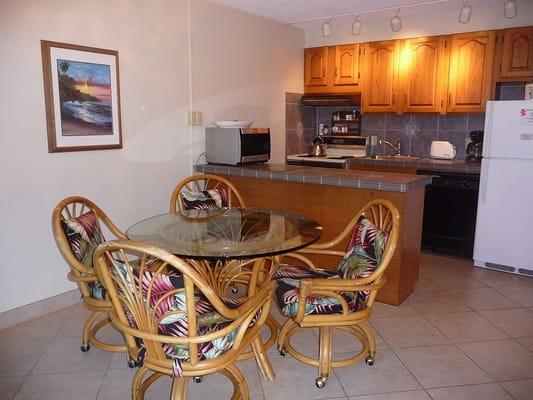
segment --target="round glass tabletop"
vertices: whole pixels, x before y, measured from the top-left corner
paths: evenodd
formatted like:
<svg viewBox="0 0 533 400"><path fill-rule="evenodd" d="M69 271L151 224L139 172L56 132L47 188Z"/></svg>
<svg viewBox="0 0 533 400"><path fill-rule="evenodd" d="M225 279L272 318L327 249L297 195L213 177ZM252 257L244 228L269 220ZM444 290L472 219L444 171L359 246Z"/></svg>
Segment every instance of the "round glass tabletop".
<svg viewBox="0 0 533 400"><path fill-rule="evenodd" d="M199 259L245 259L287 253L308 246L320 238L323 228L316 222L302 215L276 210L249 208L223 208L221 209L189 210L151 217L132 225L125 233L131 239L140 241L160 247L178 256Z"/></svg>

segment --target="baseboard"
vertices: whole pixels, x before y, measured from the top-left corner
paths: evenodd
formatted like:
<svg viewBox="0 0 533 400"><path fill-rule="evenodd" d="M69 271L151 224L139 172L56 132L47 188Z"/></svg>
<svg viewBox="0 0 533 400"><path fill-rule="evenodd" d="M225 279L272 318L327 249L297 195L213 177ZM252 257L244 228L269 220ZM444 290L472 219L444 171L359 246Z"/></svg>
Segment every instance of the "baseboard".
<svg viewBox="0 0 533 400"><path fill-rule="evenodd" d="M4 329L18 324L44 315L81 302L80 295L78 288L70 291L54 296L26 305L4 312L0 313L0 329Z"/></svg>

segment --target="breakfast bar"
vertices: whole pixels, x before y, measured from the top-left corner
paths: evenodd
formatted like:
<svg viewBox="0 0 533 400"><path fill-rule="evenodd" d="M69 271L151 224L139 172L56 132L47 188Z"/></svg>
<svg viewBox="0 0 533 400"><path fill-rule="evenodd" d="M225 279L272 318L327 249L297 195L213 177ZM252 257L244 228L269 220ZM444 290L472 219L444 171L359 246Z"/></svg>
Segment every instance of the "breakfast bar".
<svg viewBox="0 0 533 400"><path fill-rule="evenodd" d="M224 176L237 186L248 207L276 208L302 214L319 222L325 228L320 242L333 239L359 209L370 200L380 198L392 201L398 208L402 220L398 245L390 265L385 274L387 284L378 294L378 301L398 306L412 293L418 277L424 196L424 188L430 181L431 177L412 174L393 173L369 171L345 170L277 164L256 164L241 166L215 165L195 165L196 172L217 174ZM326 268L334 268L335 264L325 256L316 263ZM345 250L346 243L341 243L338 250Z"/></svg>

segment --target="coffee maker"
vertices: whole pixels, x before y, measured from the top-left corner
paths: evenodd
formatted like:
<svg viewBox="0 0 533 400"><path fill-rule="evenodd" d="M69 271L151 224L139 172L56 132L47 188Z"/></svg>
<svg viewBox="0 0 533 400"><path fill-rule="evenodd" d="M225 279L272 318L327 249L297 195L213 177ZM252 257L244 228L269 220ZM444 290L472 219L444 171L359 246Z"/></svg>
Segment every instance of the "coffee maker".
<svg viewBox="0 0 533 400"><path fill-rule="evenodd" d="M471 141L468 145L466 149L467 156L466 157L466 161L473 162L480 162L482 157L482 149L483 135L483 131L470 131L470 137Z"/></svg>

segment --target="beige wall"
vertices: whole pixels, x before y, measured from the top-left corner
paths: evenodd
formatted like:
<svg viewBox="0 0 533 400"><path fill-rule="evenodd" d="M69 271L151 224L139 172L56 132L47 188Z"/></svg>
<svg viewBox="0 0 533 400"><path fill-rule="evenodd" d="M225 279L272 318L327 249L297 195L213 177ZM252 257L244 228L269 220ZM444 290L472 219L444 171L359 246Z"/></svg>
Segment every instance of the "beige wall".
<svg viewBox="0 0 533 400"><path fill-rule="evenodd" d="M59 254L52 238L50 220L53 207L61 198L74 194L89 197L102 206L119 226L125 229L136 220L168 209L168 199L176 181L191 173L191 135L184 121L188 103L187 44L187 13L183 11L185 1L163 0L148 3L144 0L87 1L57 0L0 0L0 118L2 125L0 136L0 236L1 271L0 288L0 312L52 296L75 288L66 278L67 267ZM41 39L73 43L118 50L120 59L120 82L124 149L116 150L48 154L47 147L40 44Z"/></svg>
<svg viewBox="0 0 533 400"><path fill-rule="evenodd" d="M313 47L345 43L364 42L446 34L460 32L468 32L495 29L501 29L509 27L533 25L533 0L517 0L519 13L515 18L509 19L505 18L503 12L503 1L487 3L484 7L481 2L472 3L473 10L470 23L462 24L458 22L458 15L462 3L458 0L456 10L441 10L439 5L428 6L409 10L409 12L423 11L424 14L404 16L400 10L402 21L402 31L395 33L391 31L390 22L393 12L362 15L363 26L362 33L356 37L351 34L352 17L333 19L332 24L332 35L326 38L321 36L321 21L306 24L300 26L305 32L305 47Z"/></svg>
<svg viewBox="0 0 533 400"><path fill-rule="evenodd" d="M192 80L193 108L203 112L205 126L211 125L214 120L240 119L254 121L254 126L271 128L272 136L272 161L283 161L285 156L285 92L303 92L303 48L304 38L301 30L230 9L199 0L192 0ZM203 151L204 145L203 129L195 129L194 139L197 151Z"/></svg>
<svg viewBox="0 0 533 400"><path fill-rule="evenodd" d="M198 0L127 0L94 0L90 2L78 0L0 0L0 119L2 123L0 134L0 253L2 257L0 264L0 313L71 290L76 287L66 279L67 267L54 244L50 224L52 209L61 198L75 194L86 196L101 205L114 221L124 229L140 218L167 211L169 195L176 182L192 173L192 162L203 150L204 127L189 128L186 124L186 112L191 108L203 111L205 121L234 117L254 120L256 126L272 127L274 154L278 159L284 154L285 133L284 129L285 91L301 91L303 82L303 31ZM124 149L118 150L48 154L47 147L40 44L41 39L119 50L120 82ZM190 4L193 11L192 60L188 53Z"/></svg>

